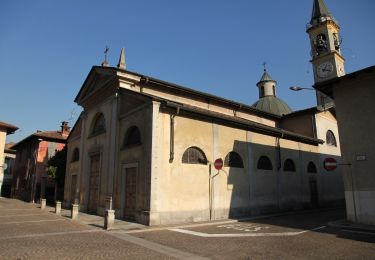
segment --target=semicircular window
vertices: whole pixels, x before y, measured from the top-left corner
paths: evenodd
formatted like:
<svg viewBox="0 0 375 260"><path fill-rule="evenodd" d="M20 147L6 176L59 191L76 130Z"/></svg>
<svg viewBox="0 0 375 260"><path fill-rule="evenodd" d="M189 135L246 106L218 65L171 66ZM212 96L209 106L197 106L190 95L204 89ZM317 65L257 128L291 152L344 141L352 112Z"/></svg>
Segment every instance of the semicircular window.
<svg viewBox="0 0 375 260"><path fill-rule="evenodd" d="M127 131L125 135L124 143L123 147L127 147L140 145L141 143L141 135L139 130L137 126L131 126Z"/></svg>
<svg viewBox="0 0 375 260"><path fill-rule="evenodd" d="M257 169L266 170L273 170L273 168L271 160L266 156L261 156L258 160L257 165Z"/></svg>
<svg viewBox="0 0 375 260"><path fill-rule="evenodd" d="M307 168L307 172L310 173L317 173L317 170L315 164L313 162L309 162Z"/></svg>
<svg viewBox="0 0 375 260"><path fill-rule="evenodd" d="M284 171L295 172L296 170L296 168L293 160L291 159L286 159L284 163L284 167L283 169Z"/></svg>
<svg viewBox="0 0 375 260"><path fill-rule="evenodd" d="M232 151L227 154L224 161L224 166L227 167L244 168L243 161L240 155L236 152Z"/></svg>
<svg viewBox="0 0 375 260"><path fill-rule="evenodd" d="M106 131L105 124L105 119L103 114L102 113L98 113L95 117L92 124L92 129L91 134L93 135L97 135L105 132Z"/></svg>
<svg viewBox="0 0 375 260"><path fill-rule="evenodd" d="M197 147L188 147L190 148L186 149L182 157L182 163L189 164L207 164L207 159L203 151Z"/></svg>
<svg viewBox="0 0 375 260"><path fill-rule="evenodd" d="M79 161L79 152L78 148L75 148L73 152L71 162L75 162Z"/></svg>
<svg viewBox="0 0 375 260"><path fill-rule="evenodd" d="M335 136L331 130L328 130L326 134L326 141L327 145L336 146L337 146L337 144Z"/></svg>

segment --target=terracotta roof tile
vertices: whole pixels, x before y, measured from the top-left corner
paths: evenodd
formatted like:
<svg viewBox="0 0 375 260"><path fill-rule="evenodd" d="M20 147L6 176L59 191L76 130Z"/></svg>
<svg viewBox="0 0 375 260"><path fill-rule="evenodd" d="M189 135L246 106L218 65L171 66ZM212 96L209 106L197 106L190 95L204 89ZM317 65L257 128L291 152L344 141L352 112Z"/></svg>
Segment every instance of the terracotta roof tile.
<svg viewBox="0 0 375 260"><path fill-rule="evenodd" d="M0 121L0 127L2 128L6 128L7 130L7 134L11 134L15 132L18 128L19 130L19 128L13 125Z"/></svg>

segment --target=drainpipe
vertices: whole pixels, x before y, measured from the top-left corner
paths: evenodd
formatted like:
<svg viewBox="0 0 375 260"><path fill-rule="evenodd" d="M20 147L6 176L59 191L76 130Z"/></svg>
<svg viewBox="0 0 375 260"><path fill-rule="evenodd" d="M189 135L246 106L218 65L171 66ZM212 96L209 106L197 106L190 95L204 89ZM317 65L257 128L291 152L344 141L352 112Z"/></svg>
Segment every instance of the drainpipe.
<svg viewBox="0 0 375 260"><path fill-rule="evenodd" d="M280 212L280 182L279 178L282 161L281 163L281 152L280 141L280 137L276 137L276 147L277 159L277 163L276 167L277 167L276 175L277 189L277 198L278 208ZM283 133L281 137L282 139L283 135Z"/></svg>
<svg viewBox="0 0 375 260"><path fill-rule="evenodd" d="M180 108L181 107L176 107L176 111L175 113L170 115L170 157L169 162L172 163L174 159L174 134L175 116L179 114Z"/></svg>

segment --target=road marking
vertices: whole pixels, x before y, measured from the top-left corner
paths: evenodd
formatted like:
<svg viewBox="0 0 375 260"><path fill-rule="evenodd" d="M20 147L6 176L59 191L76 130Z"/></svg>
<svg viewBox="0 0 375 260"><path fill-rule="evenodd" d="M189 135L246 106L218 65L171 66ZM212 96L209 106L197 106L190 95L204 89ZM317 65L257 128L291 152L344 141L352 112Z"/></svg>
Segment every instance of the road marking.
<svg viewBox="0 0 375 260"><path fill-rule="evenodd" d="M235 223L241 221L239 220L225 220L227 221L210 222L204 223L190 224L186 225L170 226L151 228L135 230L131 230L125 232L128 234L137 233L147 232L158 231L167 230L173 228L189 228L205 226L220 225L220 224ZM124 232L120 230L119 232Z"/></svg>
<svg viewBox="0 0 375 260"><path fill-rule="evenodd" d="M44 222L62 221L64 221L67 219L55 219L53 220L41 220L25 221L18 221L12 222L0 223L0 225L15 224L31 223Z"/></svg>
<svg viewBox="0 0 375 260"><path fill-rule="evenodd" d="M153 242L143 239L132 236L125 233L121 233L117 232L115 233L109 232L106 234L109 234L115 237L120 239L143 247L163 254L166 255L174 257L178 259L210 259L208 258L203 257L190 253L186 252L170 247L166 246Z"/></svg>
<svg viewBox="0 0 375 260"><path fill-rule="evenodd" d="M242 223L238 224L229 224L217 226L218 228L222 228L238 230L248 232L255 232L259 231L263 229L269 229L269 227L267 226L261 226L255 225L251 223Z"/></svg>
<svg viewBox="0 0 375 260"><path fill-rule="evenodd" d="M191 235L208 238L213 237L261 237L275 237L294 236L299 235L307 232L314 231L325 228L327 226L323 226L315 228L309 230L305 230L297 232L290 232L270 233L250 233L230 234L211 234L199 232L188 230L176 228L177 229L167 229L171 231L172 231Z"/></svg>
<svg viewBox="0 0 375 260"><path fill-rule="evenodd" d="M0 241L1 240L15 239L26 238L42 237L49 236L66 235L75 234L88 233L99 232L103 232L103 230L90 229L90 230L72 231L60 232L44 233L34 234L24 235L20 235L4 237L0 237Z"/></svg>

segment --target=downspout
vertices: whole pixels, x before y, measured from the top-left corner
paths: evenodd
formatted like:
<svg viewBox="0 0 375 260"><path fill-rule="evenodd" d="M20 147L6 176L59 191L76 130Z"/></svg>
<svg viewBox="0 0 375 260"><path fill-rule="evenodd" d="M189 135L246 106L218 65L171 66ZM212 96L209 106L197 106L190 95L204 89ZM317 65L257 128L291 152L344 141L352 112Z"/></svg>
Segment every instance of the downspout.
<svg viewBox="0 0 375 260"><path fill-rule="evenodd" d="M170 115L170 157L169 162L172 163L174 159L174 134L175 116L179 114L180 108L181 107L176 107L176 111L175 113Z"/></svg>
<svg viewBox="0 0 375 260"><path fill-rule="evenodd" d="M277 201L279 212L280 210L280 182L279 178L281 166L281 151L280 142L280 138L283 138L283 134L282 132L281 137L276 137L276 141L277 165L276 177L277 187Z"/></svg>
<svg viewBox="0 0 375 260"><path fill-rule="evenodd" d="M313 134L313 138L317 138L317 134L316 121L315 115L316 114L312 115L312 122Z"/></svg>

